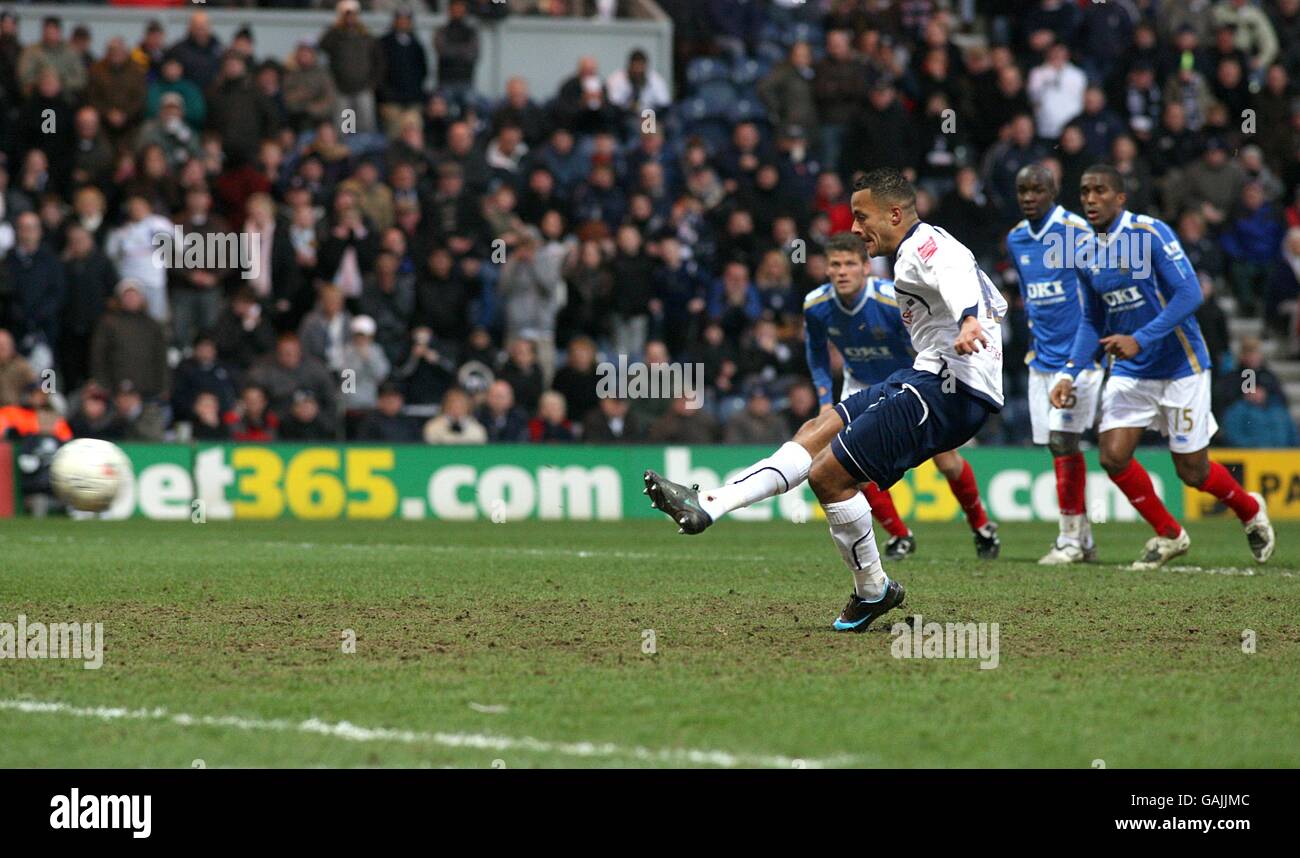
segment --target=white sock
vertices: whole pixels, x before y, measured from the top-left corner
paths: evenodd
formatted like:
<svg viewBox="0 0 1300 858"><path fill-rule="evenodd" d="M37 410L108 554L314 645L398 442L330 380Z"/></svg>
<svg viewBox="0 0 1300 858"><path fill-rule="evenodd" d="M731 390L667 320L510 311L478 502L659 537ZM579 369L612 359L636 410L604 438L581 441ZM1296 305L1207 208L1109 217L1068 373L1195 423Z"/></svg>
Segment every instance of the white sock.
<svg viewBox="0 0 1300 858"><path fill-rule="evenodd" d="M832 537L854 577L855 591L859 597L868 601L876 601L883 596L888 580L883 570L872 529L871 507L862 493L856 493L853 497L845 501L823 505Z"/></svg>
<svg viewBox="0 0 1300 858"><path fill-rule="evenodd" d="M738 477L726 485L699 494L700 506L716 521L724 514L734 510L786 492L800 485L807 479L812 459L811 455L800 444L787 442L770 456L754 464Z"/></svg>
<svg viewBox="0 0 1300 858"><path fill-rule="evenodd" d="M1093 542L1089 524L1086 515L1060 515L1060 542L1067 544L1073 544L1087 548L1092 546Z"/></svg>

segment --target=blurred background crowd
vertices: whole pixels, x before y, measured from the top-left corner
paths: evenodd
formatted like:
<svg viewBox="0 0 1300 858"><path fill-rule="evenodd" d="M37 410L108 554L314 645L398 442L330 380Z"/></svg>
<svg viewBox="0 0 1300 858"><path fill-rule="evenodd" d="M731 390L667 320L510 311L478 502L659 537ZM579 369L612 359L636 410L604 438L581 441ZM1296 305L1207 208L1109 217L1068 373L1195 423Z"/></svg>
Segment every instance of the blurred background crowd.
<svg viewBox="0 0 1300 858"><path fill-rule="evenodd" d="M140 36L91 51L91 34L72 17L44 19L39 41L18 40L18 4L0 14L0 432L133 440L355 440L439 443L544 442L780 443L818 409L803 359L802 296L825 280L824 240L849 227L848 189L859 170L897 165L918 183L920 215L964 240L1012 303L1005 325L1007 410L980 437L985 443L1028 443L1023 358L1032 341L1002 238L1019 220L1013 177L1026 164L1045 161L1061 179L1061 203L1078 211L1078 180L1088 163L1113 162L1127 180L1130 209L1168 220L1200 275L1206 300L1198 314L1220 377L1215 396L1222 445L1293 446L1300 255L1300 0L974 0L657 0L674 25L673 68L655 68L640 49L615 68L571 56L572 74L555 92L536 92L522 67L495 98L473 87L483 34L513 14L614 18L629 13L627 0L455 0L430 4L364 3L365 10L391 11L385 31L369 30L356 0L342 0L328 29L307 34L288 57L261 54L253 25L223 43L201 9L174 33L140 10ZM597 396L599 363L701 362L707 403ZM160 267L156 238L184 234L256 236L256 257ZM431 40L416 36L413 16L441 15ZM204 4L317 8L313 2L212 3Z"/></svg>

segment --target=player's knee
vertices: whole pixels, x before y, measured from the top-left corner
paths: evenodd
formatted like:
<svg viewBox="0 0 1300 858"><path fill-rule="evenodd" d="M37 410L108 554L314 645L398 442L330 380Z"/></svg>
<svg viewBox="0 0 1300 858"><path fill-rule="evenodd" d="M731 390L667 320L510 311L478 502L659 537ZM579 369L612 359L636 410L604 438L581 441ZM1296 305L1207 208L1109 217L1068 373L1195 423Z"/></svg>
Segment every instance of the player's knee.
<svg viewBox="0 0 1300 858"><path fill-rule="evenodd" d="M808 482L814 493L820 501L834 501L846 491L856 489L857 482L844 468L828 447L819 453L814 460L809 472Z"/></svg>
<svg viewBox="0 0 1300 858"><path fill-rule="evenodd" d="M1176 473L1183 483L1194 488L1203 484L1209 476L1209 462L1208 457L1203 457L1192 459L1177 457L1174 461Z"/></svg>
<svg viewBox="0 0 1300 858"><path fill-rule="evenodd" d="M813 418L804 422L795 434L793 440L797 443L804 444L804 442L815 436L817 431L817 427L824 414L821 417Z"/></svg>
<svg viewBox="0 0 1300 858"><path fill-rule="evenodd" d="M1071 433L1052 431L1049 436L1048 446L1051 454L1055 457L1071 456L1079 452L1079 434Z"/></svg>
<svg viewBox="0 0 1300 858"><path fill-rule="evenodd" d="M954 452L937 454L933 460L938 470L949 480L955 480L960 478L964 470L964 459L958 454Z"/></svg>
<svg viewBox="0 0 1300 858"><path fill-rule="evenodd" d="M1132 458L1132 454L1104 446L1099 450L1099 460L1102 467L1109 475L1114 476L1123 472L1128 466Z"/></svg>

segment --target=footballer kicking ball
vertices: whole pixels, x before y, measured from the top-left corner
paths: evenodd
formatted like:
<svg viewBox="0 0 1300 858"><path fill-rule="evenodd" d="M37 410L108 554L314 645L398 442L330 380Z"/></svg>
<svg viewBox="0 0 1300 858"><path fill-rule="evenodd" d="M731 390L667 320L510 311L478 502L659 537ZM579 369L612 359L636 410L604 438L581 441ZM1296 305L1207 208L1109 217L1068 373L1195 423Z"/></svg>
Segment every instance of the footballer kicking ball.
<svg viewBox="0 0 1300 858"><path fill-rule="evenodd" d="M127 478L131 465L124 452L115 444L103 440L83 438L73 440L60 447L51 463L51 485L57 497L68 505L78 510L90 512L102 512L111 505Z"/></svg>

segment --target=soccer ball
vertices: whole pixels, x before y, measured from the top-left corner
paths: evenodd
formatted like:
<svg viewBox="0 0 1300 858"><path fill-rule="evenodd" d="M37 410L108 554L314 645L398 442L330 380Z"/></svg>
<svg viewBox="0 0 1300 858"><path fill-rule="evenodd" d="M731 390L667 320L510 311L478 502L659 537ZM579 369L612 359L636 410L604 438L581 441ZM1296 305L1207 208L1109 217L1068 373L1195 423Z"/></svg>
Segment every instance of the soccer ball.
<svg viewBox="0 0 1300 858"><path fill-rule="evenodd" d="M54 493L65 503L78 510L90 512L102 512L112 504L125 481L131 467L129 460L121 449L111 442L94 439L75 439L62 446L56 453L51 463L50 477Z"/></svg>

